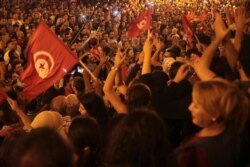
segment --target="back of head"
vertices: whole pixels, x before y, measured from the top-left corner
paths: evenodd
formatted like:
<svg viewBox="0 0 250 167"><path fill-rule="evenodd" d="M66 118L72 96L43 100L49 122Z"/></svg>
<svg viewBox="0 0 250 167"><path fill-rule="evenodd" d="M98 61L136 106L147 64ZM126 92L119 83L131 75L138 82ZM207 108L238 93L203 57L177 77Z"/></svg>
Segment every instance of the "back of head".
<svg viewBox="0 0 250 167"><path fill-rule="evenodd" d="M67 115L68 115L72 117L74 117L78 115L80 115L79 109L80 105L80 103L76 95L75 94L71 94L66 97L66 101L67 111L66 109Z"/></svg>
<svg viewBox="0 0 250 167"><path fill-rule="evenodd" d="M172 56L175 60L176 58L176 57L180 56L181 52L181 49L177 46L173 46L173 47L167 50L167 52L170 52L171 54L171 58Z"/></svg>
<svg viewBox="0 0 250 167"><path fill-rule="evenodd" d="M90 147L94 149L100 146L100 130L98 124L95 119L94 119L90 117L76 117L72 122L69 128L69 136L76 149L81 150L82 150L87 147Z"/></svg>
<svg viewBox="0 0 250 167"><path fill-rule="evenodd" d="M93 92L89 92L91 93L86 93L86 94L80 97L79 98L79 99L81 103L84 107L90 116L94 117L97 121L99 125L103 127L107 125L108 117L104 102L101 96L100 96Z"/></svg>
<svg viewBox="0 0 250 167"><path fill-rule="evenodd" d="M210 68L215 74L216 72L216 75L225 79L233 81L234 79L235 81L235 77L234 74L229 65L225 57L214 56Z"/></svg>
<svg viewBox="0 0 250 167"><path fill-rule="evenodd" d="M174 79L178 71L182 64L183 66L184 63L179 61L175 61L174 64L173 62L169 70L169 77L172 79Z"/></svg>
<svg viewBox="0 0 250 167"><path fill-rule="evenodd" d="M17 142L27 133L23 130L21 129L17 129L19 130L16 130L11 133L6 137L1 145L0 150L0 166L6 166L6 167L10 166L12 159L11 160L11 155L15 149L16 147Z"/></svg>
<svg viewBox="0 0 250 167"><path fill-rule="evenodd" d="M197 36L199 40L200 44L202 44L206 46L210 45L211 41L210 37L202 33L198 34Z"/></svg>
<svg viewBox="0 0 250 167"><path fill-rule="evenodd" d="M52 99L50 107L51 107L51 110L59 112L60 114L64 116L65 115L67 114L66 109L67 109L66 98L65 96L58 96Z"/></svg>
<svg viewBox="0 0 250 167"><path fill-rule="evenodd" d="M80 164L83 166L95 166L98 160L98 154L100 149L101 143L101 139L100 130L96 120L90 117L76 117L72 122L69 128L69 137L75 148L75 149L79 156L78 164Z"/></svg>
<svg viewBox="0 0 250 167"><path fill-rule="evenodd" d="M58 131L60 131L63 126L63 119L61 115L57 112L51 111L44 111L40 113L39 113L34 119L31 124L31 127L35 129L35 128L39 128L48 127Z"/></svg>
<svg viewBox="0 0 250 167"><path fill-rule="evenodd" d="M167 160L168 155L170 151L170 147L167 138L166 129L164 124L162 120L153 112L147 109L138 109L124 117L116 126L111 134L109 143L105 157L107 162L111 165L130 166L136 167L151 166L149 167L158 166L166 166Z"/></svg>
<svg viewBox="0 0 250 167"><path fill-rule="evenodd" d="M197 82L194 86L193 91L193 96L197 101L204 109L209 114L213 116L218 123L224 123L228 127L233 127L241 132L245 127L249 114L249 102L246 96L240 91L236 85L225 80L219 79L214 80L201 82Z"/></svg>
<svg viewBox="0 0 250 167"><path fill-rule="evenodd" d="M85 88L85 83L83 78L78 76L76 77L74 77L73 80L73 87L79 94L79 92L83 92L84 94Z"/></svg>
<svg viewBox="0 0 250 167"><path fill-rule="evenodd" d="M129 86L127 93L127 103L129 111L134 108L144 107L145 106L149 106L151 104L152 98L151 91L149 87L145 84L141 83L136 83Z"/></svg>
<svg viewBox="0 0 250 167"><path fill-rule="evenodd" d="M65 144L58 134L53 130L48 128L40 128L42 129L37 129L33 130L22 138L19 142L18 140L17 146L12 156L12 166L15 167L71 167L72 165L72 155L70 150Z"/></svg>

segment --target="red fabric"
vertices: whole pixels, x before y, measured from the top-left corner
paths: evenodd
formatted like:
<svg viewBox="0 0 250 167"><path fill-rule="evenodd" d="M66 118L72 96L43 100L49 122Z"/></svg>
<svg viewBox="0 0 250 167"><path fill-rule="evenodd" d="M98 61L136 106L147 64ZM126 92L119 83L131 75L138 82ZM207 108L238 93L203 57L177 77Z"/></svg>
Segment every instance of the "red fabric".
<svg viewBox="0 0 250 167"><path fill-rule="evenodd" d="M7 97L7 94L2 90L0 88L0 106Z"/></svg>
<svg viewBox="0 0 250 167"><path fill-rule="evenodd" d="M184 151L180 161L180 167L209 167L209 163L205 152L201 149L197 147L189 147L184 150L186 151ZM202 138L197 136L195 136L190 139L184 142L183 145L189 145L196 142L198 142L203 139Z"/></svg>
<svg viewBox="0 0 250 167"><path fill-rule="evenodd" d="M192 44L193 40L193 33L191 28L190 23L186 16L184 15L182 19L182 21L184 32L185 33L187 37L187 41L190 48L191 47L192 49L193 45L193 42Z"/></svg>
<svg viewBox="0 0 250 167"><path fill-rule="evenodd" d="M140 32L148 30L150 28L151 20L151 15L153 11L154 10L150 8L150 9L147 10L140 14L140 16L136 18L133 22L130 23L128 30L128 38L130 38L138 36L140 33Z"/></svg>
<svg viewBox="0 0 250 167"><path fill-rule="evenodd" d="M200 22L204 22L207 18L207 14L204 12L203 12L199 15L198 20Z"/></svg>
<svg viewBox="0 0 250 167"><path fill-rule="evenodd" d="M26 68L21 75L22 81L25 85L23 92L24 97L29 101L33 99L53 85L57 81L63 77L66 73L70 71L73 66L78 62L78 58L64 44L49 28L46 24L42 22L37 28L34 34L30 37L27 49L28 57L28 63Z"/></svg>
<svg viewBox="0 0 250 167"><path fill-rule="evenodd" d="M186 13L186 18L189 22L193 20L195 17L195 15L193 11L188 11L187 15Z"/></svg>

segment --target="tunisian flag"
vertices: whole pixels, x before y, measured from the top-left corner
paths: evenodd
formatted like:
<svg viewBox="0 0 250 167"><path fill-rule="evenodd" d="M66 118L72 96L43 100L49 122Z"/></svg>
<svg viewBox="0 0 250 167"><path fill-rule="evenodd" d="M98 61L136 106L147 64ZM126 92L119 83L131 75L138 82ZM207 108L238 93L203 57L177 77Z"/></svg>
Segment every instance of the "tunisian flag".
<svg viewBox="0 0 250 167"><path fill-rule="evenodd" d="M77 56L67 47L64 44L49 28L46 24L41 22L34 33L30 38L27 48L28 62L26 68L21 75L21 79L24 84L23 94L26 99L30 101L46 90L50 87L57 81L61 79L78 61Z"/></svg>
<svg viewBox="0 0 250 167"><path fill-rule="evenodd" d="M151 9L150 7L149 9L140 14L141 15L137 17L134 21L130 23L128 30L128 38L130 38L135 37L139 35L141 31L145 31L149 29L150 28L151 20L151 15L153 11L152 7Z"/></svg>
<svg viewBox="0 0 250 167"><path fill-rule="evenodd" d="M186 36L189 47L191 47L192 49L193 45L193 33L191 28L190 23L186 16L184 15L182 19L182 21L184 32Z"/></svg>

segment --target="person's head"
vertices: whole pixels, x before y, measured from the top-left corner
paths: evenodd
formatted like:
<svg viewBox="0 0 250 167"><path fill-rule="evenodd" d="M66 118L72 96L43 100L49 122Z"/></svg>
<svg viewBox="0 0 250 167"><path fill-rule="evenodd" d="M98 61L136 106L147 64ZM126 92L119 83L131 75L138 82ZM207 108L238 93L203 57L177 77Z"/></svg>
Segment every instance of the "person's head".
<svg viewBox="0 0 250 167"><path fill-rule="evenodd" d="M219 79L217 80L205 81L196 83L193 88L192 98L192 102L189 107L192 115L192 120L194 124L204 128L212 127L213 125L218 124L222 125L226 127L233 126L237 129L241 130L243 129L248 118L249 107L249 103L248 99L244 96L237 86L225 80Z"/></svg>
<svg viewBox="0 0 250 167"><path fill-rule="evenodd" d="M100 148L101 139L99 126L95 119L91 117L86 117L77 117L74 119L73 120L69 128L69 132L68 133L70 141L72 142L77 152L82 152L89 147L89 148L93 150L98 148L99 146Z"/></svg>
<svg viewBox="0 0 250 167"><path fill-rule="evenodd" d="M86 110L89 115L95 118L102 127L106 126L107 125L108 117L106 109L104 102L104 101L101 96L100 96L93 92L89 92L91 93L86 93L86 94L80 97L79 96L79 100Z"/></svg>
<svg viewBox="0 0 250 167"><path fill-rule="evenodd" d="M172 63L170 68L169 71L169 77L172 79L174 79L179 69L184 63L179 61L176 61Z"/></svg>
<svg viewBox="0 0 250 167"><path fill-rule="evenodd" d="M131 48L127 50L127 55L129 59L134 59L135 56L133 48Z"/></svg>
<svg viewBox="0 0 250 167"><path fill-rule="evenodd" d="M18 60L14 60L13 62L13 66L14 70L17 74L20 74L23 70L23 68L22 61Z"/></svg>
<svg viewBox="0 0 250 167"><path fill-rule="evenodd" d="M200 52L204 52L206 48L210 45L211 41L210 37L209 37L202 33L203 34L198 34L197 37L199 41L197 41L198 43L197 42L196 46Z"/></svg>
<svg viewBox="0 0 250 167"><path fill-rule="evenodd" d="M36 116L30 125L32 129L43 128L49 128L53 129L58 132L58 133L63 139L67 140L66 133L66 127L64 125L64 121L62 115L57 112L51 111L43 111L36 115Z"/></svg>
<svg viewBox="0 0 250 167"><path fill-rule="evenodd" d="M79 109L80 105L80 103L76 95L75 94L71 94L66 97L67 115L71 116L72 117L76 117L74 116L80 115Z"/></svg>
<svg viewBox="0 0 250 167"><path fill-rule="evenodd" d="M111 134L110 139L107 150L105 155L106 161L110 166L114 165L139 167L146 166L166 166L170 161L168 161L168 155L170 151L169 143L167 139L166 128L162 120L153 111L146 109L138 109L124 117L116 126Z"/></svg>
<svg viewBox="0 0 250 167"><path fill-rule="evenodd" d="M70 150L65 144L61 137L53 130L48 128L41 128L37 129L34 129L19 140L12 156L12 166L19 167L71 167L72 165L72 154Z"/></svg>
<svg viewBox="0 0 250 167"><path fill-rule="evenodd" d="M152 94L150 89L146 84L140 83L133 83L128 87L127 94L127 103L129 111L133 109L133 108L137 108L146 106L150 106L152 101Z"/></svg>
<svg viewBox="0 0 250 167"><path fill-rule="evenodd" d="M58 97L54 97L51 102L50 107L52 111L56 111L60 113L61 115L65 115L67 114L67 110L66 97L64 96L56 96Z"/></svg>
<svg viewBox="0 0 250 167"><path fill-rule="evenodd" d="M15 150L17 142L19 141L21 137L22 137L27 133L22 129L18 129L14 131L13 131L7 136L4 139L2 144L1 142L0 153L0 166L10 166L11 160L12 162L11 155L14 150Z"/></svg>
<svg viewBox="0 0 250 167"><path fill-rule="evenodd" d="M72 87L74 91L74 93L79 94L77 93L83 92L84 94L85 88L85 83L83 78L81 77L77 77L79 76L73 78L73 82Z"/></svg>

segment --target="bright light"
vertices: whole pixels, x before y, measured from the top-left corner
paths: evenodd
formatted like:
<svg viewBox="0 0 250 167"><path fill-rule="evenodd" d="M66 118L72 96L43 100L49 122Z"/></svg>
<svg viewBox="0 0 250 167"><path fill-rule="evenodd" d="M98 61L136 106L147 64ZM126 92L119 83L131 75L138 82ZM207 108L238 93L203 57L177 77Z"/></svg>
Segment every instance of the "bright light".
<svg viewBox="0 0 250 167"><path fill-rule="evenodd" d="M80 14L81 18L86 19L86 15Z"/></svg>
<svg viewBox="0 0 250 167"><path fill-rule="evenodd" d="M147 5L150 7L154 7L155 4L152 2L147 2Z"/></svg>
<svg viewBox="0 0 250 167"><path fill-rule="evenodd" d="M118 16L119 14L119 12L116 8L115 11L114 9L112 13L113 15L114 16Z"/></svg>

